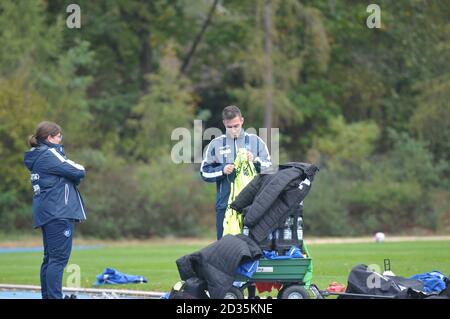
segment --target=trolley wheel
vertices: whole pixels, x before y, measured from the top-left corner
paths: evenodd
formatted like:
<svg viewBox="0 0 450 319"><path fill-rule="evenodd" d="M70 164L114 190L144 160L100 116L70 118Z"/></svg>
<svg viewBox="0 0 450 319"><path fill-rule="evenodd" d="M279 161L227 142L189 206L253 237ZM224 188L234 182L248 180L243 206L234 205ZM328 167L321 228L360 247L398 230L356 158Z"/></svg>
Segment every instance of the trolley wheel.
<svg viewBox="0 0 450 319"><path fill-rule="evenodd" d="M278 299L308 299L311 297L310 296L308 292L303 286L297 285L292 285L282 289L278 294Z"/></svg>
<svg viewBox="0 0 450 319"><path fill-rule="evenodd" d="M224 299L244 299L244 295L242 291L239 289L235 287L231 287L226 294L225 293Z"/></svg>

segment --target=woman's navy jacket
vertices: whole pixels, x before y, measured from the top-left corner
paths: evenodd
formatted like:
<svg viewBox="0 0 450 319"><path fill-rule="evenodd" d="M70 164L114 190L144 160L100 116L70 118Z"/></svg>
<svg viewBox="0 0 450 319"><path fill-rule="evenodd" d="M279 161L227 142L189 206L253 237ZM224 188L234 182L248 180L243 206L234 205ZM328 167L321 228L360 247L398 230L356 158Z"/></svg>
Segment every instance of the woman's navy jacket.
<svg viewBox="0 0 450 319"><path fill-rule="evenodd" d="M84 167L70 160L65 156L63 146L46 142L36 147L32 148L24 154L24 164L31 173L31 182L34 190L33 207L33 227L37 228L42 226L54 219L71 219L79 221L86 219L86 213L82 199L77 187L83 177L85 177L85 171Z"/></svg>

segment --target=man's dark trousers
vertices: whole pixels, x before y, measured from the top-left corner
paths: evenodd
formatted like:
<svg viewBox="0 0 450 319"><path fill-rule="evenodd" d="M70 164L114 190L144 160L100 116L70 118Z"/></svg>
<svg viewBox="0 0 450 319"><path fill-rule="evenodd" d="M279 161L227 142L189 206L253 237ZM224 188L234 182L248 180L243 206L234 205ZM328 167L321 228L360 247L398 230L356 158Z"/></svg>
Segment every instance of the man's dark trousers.
<svg viewBox="0 0 450 319"><path fill-rule="evenodd" d="M226 209L226 208L222 209L216 209L216 224L217 236L217 240L219 240L222 238L223 234L223 225Z"/></svg>

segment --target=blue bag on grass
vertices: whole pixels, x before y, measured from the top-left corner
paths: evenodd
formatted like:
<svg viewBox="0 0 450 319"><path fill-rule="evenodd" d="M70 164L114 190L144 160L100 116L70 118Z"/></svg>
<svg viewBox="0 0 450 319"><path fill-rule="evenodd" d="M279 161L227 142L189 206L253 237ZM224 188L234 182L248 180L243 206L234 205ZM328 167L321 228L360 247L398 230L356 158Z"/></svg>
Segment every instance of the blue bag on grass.
<svg viewBox="0 0 450 319"><path fill-rule="evenodd" d="M102 274L96 276L96 283L93 285L110 284L120 284L141 283L147 283L147 279L145 277L141 276L131 275L122 273L112 268L106 268Z"/></svg>

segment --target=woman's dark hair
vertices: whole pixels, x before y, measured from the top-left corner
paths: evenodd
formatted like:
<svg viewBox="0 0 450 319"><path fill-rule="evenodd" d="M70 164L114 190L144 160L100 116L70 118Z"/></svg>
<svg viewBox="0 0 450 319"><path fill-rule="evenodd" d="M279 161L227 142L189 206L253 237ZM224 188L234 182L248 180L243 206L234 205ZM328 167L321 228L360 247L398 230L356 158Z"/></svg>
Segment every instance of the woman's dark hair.
<svg viewBox="0 0 450 319"><path fill-rule="evenodd" d="M28 140L28 143L30 147L34 147L38 146L41 142L46 140L48 136L55 136L59 134L60 132L62 135L62 130L60 126L56 123L47 121L42 121L44 122L39 123L36 128L35 134L30 136Z"/></svg>
<svg viewBox="0 0 450 319"><path fill-rule="evenodd" d="M242 117L240 109L236 106L235 105L231 105L226 107L225 107L222 113L223 120L231 120L235 118L236 117Z"/></svg>

